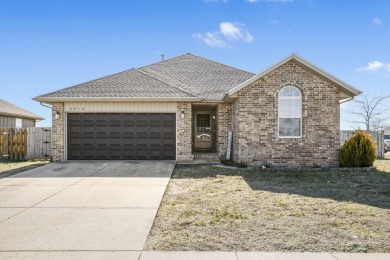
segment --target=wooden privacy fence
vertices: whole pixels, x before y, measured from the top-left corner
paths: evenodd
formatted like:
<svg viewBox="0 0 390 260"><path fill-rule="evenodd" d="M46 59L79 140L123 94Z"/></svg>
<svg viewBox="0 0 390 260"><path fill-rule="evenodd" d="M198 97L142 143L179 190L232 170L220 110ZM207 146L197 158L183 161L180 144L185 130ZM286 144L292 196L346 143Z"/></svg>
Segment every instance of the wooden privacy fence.
<svg viewBox="0 0 390 260"><path fill-rule="evenodd" d="M376 158L384 158L384 132L380 131L379 132L375 131L370 131L367 133L371 134L372 141L376 144ZM340 145L342 146L346 140L347 140L351 137L352 137L355 131L353 130L344 130L340 131Z"/></svg>
<svg viewBox="0 0 390 260"><path fill-rule="evenodd" d="M0 153L1 159L21 160L36 159L49 159L51 156L51 127L30 127L28 128L0 128Z"/></svg>
<svg viewBox="0 0 390 260"><path fill-rule="evenodd" d="M27 153L27 133L26 129L20 128L21 129L15 128L0 128L0 151L1 159L24 160Z"/></svg>

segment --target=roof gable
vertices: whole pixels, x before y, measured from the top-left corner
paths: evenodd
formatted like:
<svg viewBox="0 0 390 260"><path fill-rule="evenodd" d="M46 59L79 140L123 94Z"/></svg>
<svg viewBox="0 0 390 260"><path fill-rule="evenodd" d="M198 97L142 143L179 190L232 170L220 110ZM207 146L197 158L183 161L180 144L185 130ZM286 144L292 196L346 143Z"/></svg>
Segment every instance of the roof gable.
<svg viewBox="0 0 390 260"><path fill-rule="evenodd" d="M323 77L335 84L341 91L345 93L351 97L353 97L362 93L361 91L355 88L318 67L311 63L294 53L273 65L249 79L233 88L228 92L229 95L233 95L239 91L243 88L247 86L276 69L290 61L293 60L303 65L307 68Z"/></svg>

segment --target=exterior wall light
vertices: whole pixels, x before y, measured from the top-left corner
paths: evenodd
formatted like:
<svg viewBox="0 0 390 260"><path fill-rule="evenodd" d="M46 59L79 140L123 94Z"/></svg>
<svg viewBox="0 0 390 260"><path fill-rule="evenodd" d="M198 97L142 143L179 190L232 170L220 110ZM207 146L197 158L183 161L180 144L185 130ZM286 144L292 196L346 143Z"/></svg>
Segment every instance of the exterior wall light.
<svg viewBox="0 0 390 260"><path fill-rule="evenodd" d="M184 111L181 111L181 118L184 119L185 115Z"/></svg>
<svg viewBox="0 0 390 260"><path fill-rule="evenodd" d="M57 111L55 113L55 119L59 119L60 115L60 113L61 112Z"/></svg>

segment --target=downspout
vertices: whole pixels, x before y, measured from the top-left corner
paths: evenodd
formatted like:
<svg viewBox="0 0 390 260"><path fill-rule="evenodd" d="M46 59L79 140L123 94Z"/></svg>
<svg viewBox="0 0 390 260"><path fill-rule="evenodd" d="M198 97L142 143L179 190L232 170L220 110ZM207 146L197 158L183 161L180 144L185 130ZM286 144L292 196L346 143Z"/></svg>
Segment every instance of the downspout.
<svg viewBox="0 0 390 260"><path fill-rule="evenodd" d="M228 99L229 94L227 93L225 93L222 99L222 101L226 101L227 97Z"/></svg>
<svg viewBox="0 0 390 260"><path fill-rule="evenodd" d="M52 109L52 107L48 105L43 103L44 102L40 102L40 105L48 108Z"/></svg>
<svg viewBox="0 0 390 260"><path fill-rule="evenodd" d="M52 109L52 107L48 105L43 103L44 102L40 102L40 105L44 107L46 107ZM41 120L36 120L39 121Z"/></svg>

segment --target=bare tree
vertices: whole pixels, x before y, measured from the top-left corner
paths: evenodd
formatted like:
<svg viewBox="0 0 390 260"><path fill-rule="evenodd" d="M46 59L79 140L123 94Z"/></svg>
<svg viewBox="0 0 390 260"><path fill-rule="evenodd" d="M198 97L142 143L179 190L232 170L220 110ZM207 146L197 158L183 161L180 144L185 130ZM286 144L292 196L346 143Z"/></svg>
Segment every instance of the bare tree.
<svg viewBox="0 0 390 260"><path fill-rule="evenodd" d="M356 115L357 119L358 120L350 121L349 122L358 124L362 124L366 126L366 131L375 130L379 131L388 126L387 122L390 118L390 116L386 116L386 112L390 110L389 104L383 106L383 102L390 97L390 95L385 95L381 94L381 95L372 97L365 95L358 99L354 100L357 104L358 102L357 109L349 113Z"/></svg>

